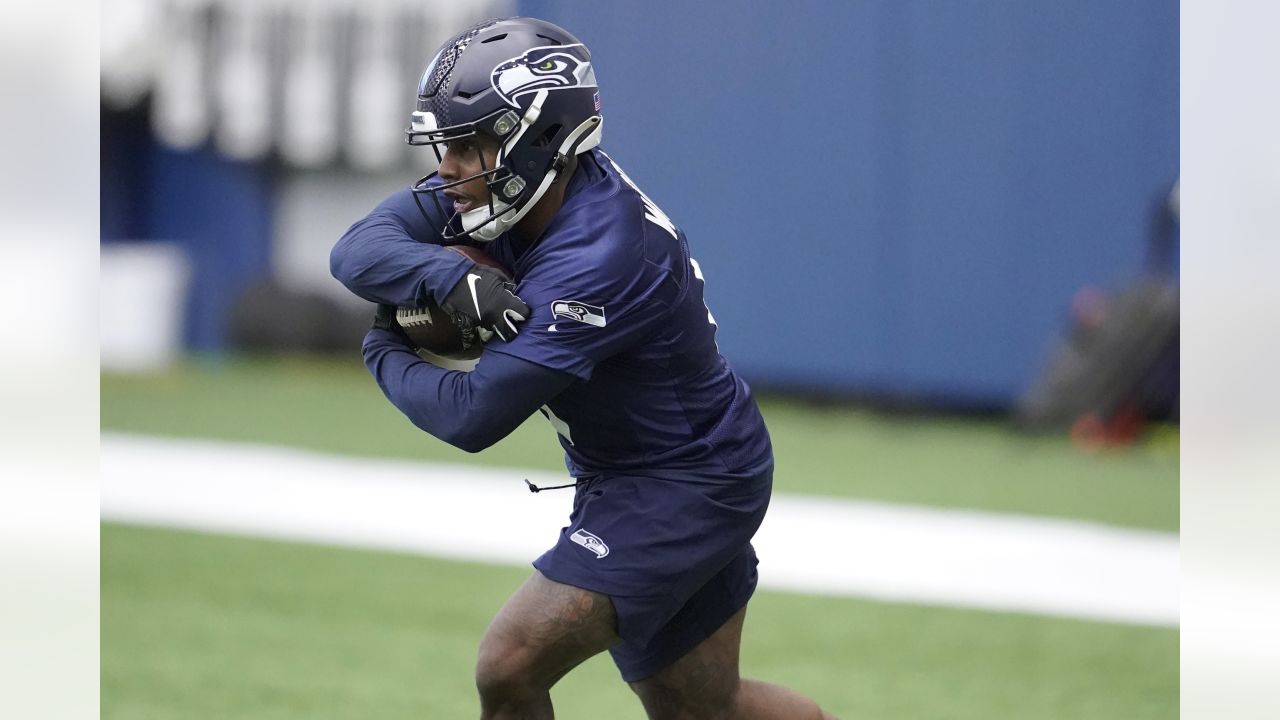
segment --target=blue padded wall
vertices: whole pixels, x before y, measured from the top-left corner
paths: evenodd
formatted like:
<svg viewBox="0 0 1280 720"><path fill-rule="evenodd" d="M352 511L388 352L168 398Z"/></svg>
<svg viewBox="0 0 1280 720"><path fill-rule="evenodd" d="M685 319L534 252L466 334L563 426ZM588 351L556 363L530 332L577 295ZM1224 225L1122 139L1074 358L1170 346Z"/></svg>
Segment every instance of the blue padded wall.
<svg viewBox="0 0 1280 720"><path fill-rule="evenodd" d="M816 2L758 3L586 3L563 0L522 0L519 11L562 24L589 45L594 55L606 119L604 147L686 232L708 279L707 298L720 326L720 348L749 379L774 385L917 397L958 404L1007 404L1033 379L1063 323L1071 294L1082 285L1119 286L1141 275L1155 211L1178 174L1178 4L1169 0L989 3Z"/></svg>
<svg viewBox="0 0 1280 720"><path fill-rule="evenodd" d="M209 148L183 153L160 146L148 133L145 114L124 115L104 113L101 170L101 238L103 242L151 240L171 242L183 248L191 265L184 338L187 348L210 353L225 349L229 311L243 290L269 272L274 206L274 173L268 164L230 161Z"/></svg>

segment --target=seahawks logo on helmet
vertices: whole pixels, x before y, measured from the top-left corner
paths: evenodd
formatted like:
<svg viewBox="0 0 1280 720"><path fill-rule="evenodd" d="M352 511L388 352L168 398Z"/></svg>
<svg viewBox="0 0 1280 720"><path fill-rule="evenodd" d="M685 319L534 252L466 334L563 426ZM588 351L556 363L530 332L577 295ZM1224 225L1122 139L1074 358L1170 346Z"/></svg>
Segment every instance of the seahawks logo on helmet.
<svg viewBox="0 0 1280 720"><path fill-rule="evenodd" d="M553 90L584 87L596 87L596 80L590 62L580 56L586 54L585 46L579 43L570 45L544 46L530 49L518 57L502 62L494 68L491 77L492 86L503 99L513 106L517 106L516 98L542 89Z"/></svg>

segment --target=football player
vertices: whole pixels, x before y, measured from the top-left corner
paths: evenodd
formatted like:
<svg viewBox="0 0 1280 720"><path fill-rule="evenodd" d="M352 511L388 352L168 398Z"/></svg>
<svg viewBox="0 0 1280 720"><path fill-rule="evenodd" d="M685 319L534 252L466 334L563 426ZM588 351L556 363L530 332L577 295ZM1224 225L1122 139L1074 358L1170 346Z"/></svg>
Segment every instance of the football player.
<svg viewBox="0 0 1280 720"><path fill-rule="evenodd" d="M407 141L435 149L440 169L389 198L349 229L332 250L331 272L353 292L380 305L363 346L365 363L387 398L419 428L464 450L477 453L507 435L533 413L542 412L558 432L577 496L558 542L533 562L535 571L498 613L481 641L476 677L483 718L551 718L550 687L585 659L607 650L652 718L825 718L815 702L785 688L738 677L739 646L747 604L757 584L757 558L750 542L767 511L774 463L769 435L750 391L717 349L715 322L703 301L703 276L682 232L601 149L601 101L588 49L561 27L528 17L481 22L442 45L421 77ZM394 324L395 306L421 306L430 299L493 334L473 372L450 371L422 361ZM497 272L440 247L454 242L480 246L514 274L514 287Z"/></svg>

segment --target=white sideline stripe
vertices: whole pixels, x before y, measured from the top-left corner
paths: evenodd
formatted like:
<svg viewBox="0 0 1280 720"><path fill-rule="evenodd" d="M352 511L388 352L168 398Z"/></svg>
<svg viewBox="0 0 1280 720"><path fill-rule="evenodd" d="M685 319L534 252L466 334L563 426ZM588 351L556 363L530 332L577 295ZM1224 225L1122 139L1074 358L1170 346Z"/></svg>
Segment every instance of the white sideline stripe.
<svg viewBox="0 0 1280 720"><path fill-rule="evenodd" d="M572 494L570 490L530 495L521 481L526 477L540 485L566 482L564 475L342 456L266 446L104 434L101 441L101 514L106 520L414 553L467 560L525 566L555 541L568 516ZM1169 626L1179 623L1179 546L1174 534L1030 517L778 494L756 539L763 587L812 593ZM607 529L590 528L607 541Z"/></svg>

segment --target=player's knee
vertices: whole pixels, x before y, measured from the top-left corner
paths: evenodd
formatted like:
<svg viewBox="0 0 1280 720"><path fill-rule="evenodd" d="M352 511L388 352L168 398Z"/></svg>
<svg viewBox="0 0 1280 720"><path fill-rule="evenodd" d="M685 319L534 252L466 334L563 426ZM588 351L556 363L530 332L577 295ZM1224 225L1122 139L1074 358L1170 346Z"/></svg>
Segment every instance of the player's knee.
<svg viewBox="0 0 1280 720"><path fill-rule="evenodd" d="M476 668L475 678L477 689L482 697L494 700L516 700L544 690L536 686L534 670L530 652L518 645L487 638L482 642Z"/></svg>
<svg viewBox="0 0 1280 720"><path fill-rule="evenodd" d="M651 720L721 720L734 717L737 708L740 683L736 674L727 672L708 672L689 677L653 680L630 684L632 689L640 698Z"/></svg>

